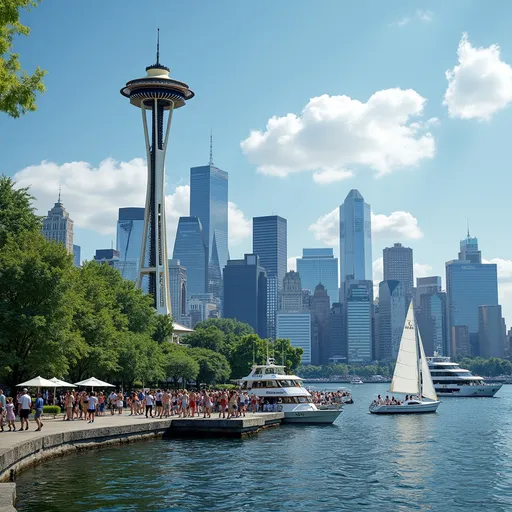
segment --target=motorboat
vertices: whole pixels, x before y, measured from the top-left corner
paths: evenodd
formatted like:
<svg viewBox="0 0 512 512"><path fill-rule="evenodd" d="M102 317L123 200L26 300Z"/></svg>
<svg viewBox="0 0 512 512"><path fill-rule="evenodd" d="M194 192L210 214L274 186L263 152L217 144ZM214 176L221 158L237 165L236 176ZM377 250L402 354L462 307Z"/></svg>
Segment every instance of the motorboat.
<svg viewBox="0 0 512 512"><path fill-rule="evenodd" d="M359 378L354 378L356 379L351 380L350 384L353 385L361 385L365 383Z"/></svg>
<svg viewBox="0 0 512 512"><path fill-rule="evenodd" d="M457 363L451 361L449 357L446 357L434 355L433 357L427 357L427 359L435 390L438 396L465 397L493 397L502 387L502 383L486 383L482 377L472 374L469 370L461 368Z"/></svg>
<svg viewBox="0 0 512 512"><path fill-rule="evenodd" d="M240 380L241 389L250 395L255 395L259 399L263 398L265 405L272 410L276 410L284 413L284 423L317 424L332 424L343 411L340 406L319 408L313 401L311 394L302 384L303 380L298 376L286 374L285 366L275 364L274 359L268 359L266 365L253 365L250 374Z"/></svg>
<svg viewBox="0 0 512 512"><path fill-rule="evenodd" d="M402 401L398 400L393 403L389 398L382 400L379 395L378 399L373 401L369 408L370 412L374 414L406 414L435 413L440 403L437 399L437 395L432 380L419 331L417 327L412 302L411 301L405 322L392 381L389 392L395 394L407 394L406 399Z"/></svg>
<svg viewBox="0 0 512 512"><path fill-rule="evenodd" d="M337 391L339 395L336 399L337 403L338 401L344 404L353 404L354 402L353 398L352 397L351 390L347 388L341 388Z"/></svg>

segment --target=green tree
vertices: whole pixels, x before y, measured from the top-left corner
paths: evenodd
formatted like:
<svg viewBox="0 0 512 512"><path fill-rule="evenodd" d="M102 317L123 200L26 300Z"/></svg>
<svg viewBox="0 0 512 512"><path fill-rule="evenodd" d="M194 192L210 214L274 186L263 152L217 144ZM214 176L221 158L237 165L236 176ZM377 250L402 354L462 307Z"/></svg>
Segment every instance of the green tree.
<svg viewBox="0 0 512 512"><path fill-rule="evenodd" d="M211 326L215 327L219 329L227 335L233 334L238 337L241 337L250 334L254 334L254 330L249 324L238 321L233 319L227 318L213 318L196 324L195 329L203 329L207 328Z"/></svg>
<svg viewBox="0 0 512 512"><path fill-rule="evenodd" d="M187 381L196 379L200 369L198 361L190 355L190 349L173 344L167 348L165 371L167 377L173 379L175 387L178 387L178 382L181 380L185 388Z"/></svg>
<svg viewBox="0 0 512 512"><path fill-rule="evenodd" d="M32 204L33 198L30 194L27 188L15 189L15 182L9 177L2 175L0 178L0 248L4 245L7 235L10 234L15 237L26 231L35 233L39 233L42 226L41 219L35 215L35 210Z"/></svg>
<svg viewBox="0 0 512 512"><path fill-rule="evenodd" d="M196 325L195 332L187 335L183 340L184 344L194 348L205 348L216 352L223 353L225 348L225 335L221 330L213 326L208 326L198 329Z"/></svg>
<svg viewBox="0 0 512 512"><path fill-rule="evenodd" d="M193 348L188 351L191 356L199 364L199 372L197 376L197 381L198 385L204 383L208 385L225 382L229 379L231 371L230 366L226 358L221 354L205 348Z"/></svg>
<svg viewBox="0 0 512 512"><path fill-rule="evenodd" d="M63 246L48 242L38 232L24 231L7 235L0 250L0 351L2 355L0 366L0 377L13 389L15 385L38 374L62 376L85 352L86 348L77 333L72 331L73 277L75 270L72 264L72 260Z"/></svg>
<svg viewBox="0 0 512 512"><path fill-rule="evenodd" d="M173 332L173 321L169 316L165 315L155 315L153 323L154 324L152 338L159 343L169 342Z"/></svg>
<svg viewBox="0 0 512 512"><path fill-rule="evenodd" d="M240 338L231 349L229 356L229 361L232 373L232 378L237 379L247 376L253 364L264 364L266 361L269 345L267 341L260 338L255 334L249 334Z"/></svg>
<svg viewBox="0 0 512 512"><path fill-rule="evenodd" d="M36 110L36 92L43 93L45 90L42 80L46 72L38 67L31 76L25 71L21 71L21 65L19 61L19 54L12 52L14 38L19 35L29 36L30 28L20 23L20 8L29 9L38 5L39 0L2 0L0 11L0 110L15 118L27 112Z"/></svg>
<svg viewBox="0 0 512 512"><path fill-rule="evenodd" d="M302 358L303 353L303 349L298 347L292 347L290 339L277 339L274 344L273 349L274 357L278 363L283 361L287 369L290 373L294 371L300 365Z"/></svg>

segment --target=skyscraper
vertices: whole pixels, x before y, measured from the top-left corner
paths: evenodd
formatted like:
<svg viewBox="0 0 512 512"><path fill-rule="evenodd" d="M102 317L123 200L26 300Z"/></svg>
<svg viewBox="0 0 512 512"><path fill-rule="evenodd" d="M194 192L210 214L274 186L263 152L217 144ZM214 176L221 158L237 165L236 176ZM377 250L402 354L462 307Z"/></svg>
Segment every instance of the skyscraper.
<svg viewBox="0 0 512 512"><path fill-rule="evenodd" d="M276 215L253 218L253 253L259 256L261 264L267 272L268 285L267 290L267 329L268 337L275 339L276 333L276 318L279 291L282 287L287 264L287 220Z"/></svg>
<svg viewBox="0 0 512 512"><path fill-rule="evenodd" d="M403 282L395 280L380 281L379 288L378 323L377 342L377 350L376 359L390 361L397 357L405 321L405 311L406 297Z"/></svg>
<svg viewBox="0 0 512 512"><path fill-rule="evenodd" d="M295 312L288 312L280 311L277 315L277 339L289 339L292 346L303 349L303 354L301 360L302 364L311 364L311 329L312 325L311 320L311 314L309 311Z"/></svg>
<svg viewBox="0 0 512 512"><path fill-rule="evenodd" d="M73 254L73 221L70 219L69 214L62 204L60 192L59 194L58 200L52 209L48 211L48 215L43 220L43 227L42 232L47 240L63 244L69 254Z"/></svg>
<svg viewBox="0 0 512 512"><path fill-rule="evenodd" d="M181 264L187 269L187 291L189 296L196 294L202 294L207 292L207 261L208 255L202 227L200 220L196 217L180 217L178 225L173 254L173 260L180 260Z"/></svg>
<svg viewBox="0 0 512 512"><path fill-rule="evenodd" d="M183 323L183 316L187 315L187 271L185 267L180 264L180 260L172 259L169 262L169 270L170 288L171 302L173 317L176 320L180 323Z"/></svg>
<svg viewBox="0 0 512 512"><path fill-rule="evenodd" d="M114 249L98 249L95 253L94 260L100 263L108 264L113 267L116 267L119 260L120 255L118 251Z"/></svg>
<svg viewBox="0 0 512 512"><path fill-rule="evenodd" d="M344 322L344 314L342 304L338 302L332 305L329 323L330 351L329 362L337 363L340 362L347 362L347 352Z"/></svg>
<svg viewBox="0 0 512 512"><path fill-rule="evenodd" d="M437 276L430 276L432 277L417 278L416 294L415 299L415 310L417 321L426 355L431 357L435 352L439 355L446 355L450 353L448 342L447 309L447 298L446 293L441 291L441 277Z"/></svg>
<svg viewBox="0 0 512 512"><path fill-rule="evenodd" d="M125 97L129 98L130 104L141 109L146 147L148 171L148 184L146 194L145 213L142 246L139 268L138 287L142 289L144 277L148 280L148 290L153 299L153 305L159 314L171 315L171 307L169 289L165 203L165 159L172 119L174 110L182 107L195 96L187 84L170 78L170 69L159 62L159 38L158 38L155 64L146 67L147 75L127 82L120 92ZM151 115L148 123L148 110Z"/></svg>
<svg viewBox="0 0 512 512"><path fill-rule="evenodd" d="M478 239L470 236L469 230L468 228L467 237L460 242L460 251L458 257L459 260L465 260L470 262L479 264L482 263L481 252L478 248Z"/></svg>
<svg viewBox="0 0 512 512"><path fill-rule="evenodd" d="M199 218L203 229L205 242L207 250L207 292L213 293L217 297L221 297L222 291L222 274L229 258L228 243L228 173L214 166L211 151L210 152L210 162L207 166L194 167L190 169L190 215Z"/></svg>
<svg viewBox="0 0 512 512"><path fill-rule="evenodd" d="M498 305L497 265L477 263L466 259L458 259L446 263L446 275L448 310L448 323L450 336L454 334L454 328L466 326L468 330L470 349L474 355L478 355L479 347L478 339L479 327L479 316L478 307L482 305L493 306ZM477 239L473 238L471 242L471 251L472 255L479 254ZM460 252L459 257L468 257L469 250ZM452 339L450 346L455 345Z"/></svg>
<svg viewBox="0 0 512 512"><path fill-rule="evenodd" d="M129 207L127 208L119 208L117 227L116 247L120 254L119 263L119 269L123 278L137 283L139 271L139 263L141 252L144 224L145 209L138 207Z"/></svg>
<svg viewBox="0 0 512 512"><path fill-rule="evenodd" d="M346 282L345 291L345 320L348 358L348 363L361 363L373 360L373 331L372 327L373 323L373 281L352 280Z"/></svg>
<svg viewBox="0 0 512 512"><path fill-rule="evenodd" d="M295 312L304 311L302 287L300 275L293 270L286 273L283 282L283 287L280 293L279 302L279 311Z"/></svg>
<svg viewBox="0 0 512 512"><path fill-rule="evenodd" d="M340 223L340 279L342 284L347 280L372 280L371 211L369 204L365 203L362 195L357 190L352 189L339 209Z"/></svg>
<svg viewBox="0 0 512 512"><path fill-rule="evenodd" d="M267 337L267 277L265 269L261 266L257 254L245 254L244 260L229 260L224 270L224 317L233 319L250 324L261 338Z"/></svg>
<svg viewBox="0 0 512 512"><path fill-rule="evenodd" d="M81 247L77 245L73 245L73 262L75 267L79 268L81 265Z"/></svg>
<svg viewBox="0 0 512 512"><path fill-rule="evenodd" d="M505 354L506 332L506 328L504 320L502 316L502 310L500 305L482 305L478 307L479 317L479 352L481 356L487 358L494 357L503 358Z"/></svg>
<svg viewBox="0 0 512 512"><path fill-rule="evenodd" d="M408 309L408 303L412 297L414 285L413 268L413 252L411 248L404 247L399 243L395 243L393 247L384 248L383 253L383 269L384 271L383 280L386 281L396 280L401 282L404 293L408 300L406 307ZM405 313L404 320L405 322Z"/></svg>
<svg viewBox="0 0 512 512"><path fill-rule="evenodd" d="M279 290L282 286L282 282L287 269L287 220L277 215L270 216L253 217L253 253L258 255L260 259L260 264L267 270L267 276L276 275L278 279L278 284Z"/></svg>
<svg viewBox="0 0 512 512"><path fill-rule="evenodd" d="M331 350L330 343L329 321L331 312L330 307L330 299L323 284L318 284L315 289L310 301L310 308L312 324L312 339L311 343L312 357L312 363L317 365L328 364Z"/></svg>
<svg viewBox="0 0 512 512"><path fill-rule="evenodd" d="M305 248L303 252L302 258L297 258L297 271L300 275L303 289L307 289L313 292L318 284L322 284L325 288L329 296L331 303L338 302L339 297L338 290L338 259L334 257L333 248Z"/></svg>

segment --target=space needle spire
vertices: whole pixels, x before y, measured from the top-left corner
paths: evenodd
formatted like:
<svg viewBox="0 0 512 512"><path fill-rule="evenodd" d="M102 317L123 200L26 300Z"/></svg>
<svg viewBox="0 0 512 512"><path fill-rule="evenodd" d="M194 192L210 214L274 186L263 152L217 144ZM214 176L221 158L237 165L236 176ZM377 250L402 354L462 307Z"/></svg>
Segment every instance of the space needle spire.
<svg viewBox="0 0 512 512"><path fill-rule="evenodd" d="M147 76L129 81L121 90L121 94L129 99L131 104L141 109L146 147L148 174L143 235L137 286L148 290L153 297L155 308L159 314L171 315L166 229L165 200L165 160L173 111L185 105L186 101L194 97L194 94L185 83L170 78L170 69L160 63L159 29L158 28L156 63L146 67Z"/></svg>

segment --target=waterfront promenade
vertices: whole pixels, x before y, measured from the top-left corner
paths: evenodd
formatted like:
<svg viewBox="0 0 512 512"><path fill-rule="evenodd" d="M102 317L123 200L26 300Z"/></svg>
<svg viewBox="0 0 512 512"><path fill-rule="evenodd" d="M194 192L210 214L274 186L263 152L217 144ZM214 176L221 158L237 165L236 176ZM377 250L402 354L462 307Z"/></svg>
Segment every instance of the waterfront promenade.
<svg viewBox="0 0 512 512"><path fill-rule="evenodd" d="M284 413L250 413L245 417L226 419L220 419L215 415L211 418L180 418L174 417L163 419L145 418L145 416L109 415L98 417L94 423L79 420L63 422L61 414L54 419L45 418L42 431L35 431L36 425L34 421L30 421L30 431L0 432L0 482L14 481L17 473L22 469L46 459L86 449L148 439L156 437L243 437L255 434L264 428L279 425L284 417ZM12 506L14 487L9 484L0 484L0 511L14 510Z"/></svg>

